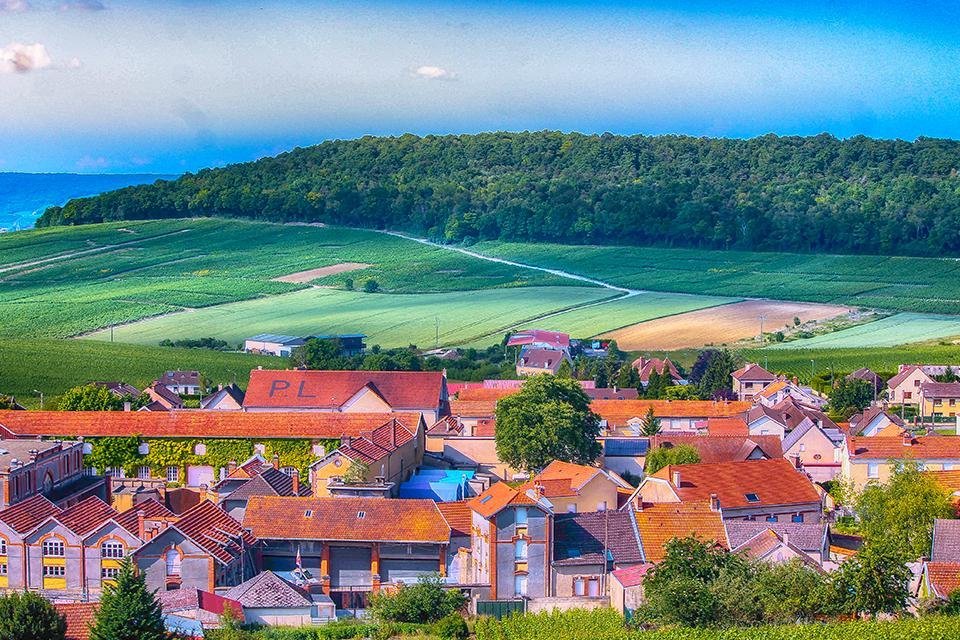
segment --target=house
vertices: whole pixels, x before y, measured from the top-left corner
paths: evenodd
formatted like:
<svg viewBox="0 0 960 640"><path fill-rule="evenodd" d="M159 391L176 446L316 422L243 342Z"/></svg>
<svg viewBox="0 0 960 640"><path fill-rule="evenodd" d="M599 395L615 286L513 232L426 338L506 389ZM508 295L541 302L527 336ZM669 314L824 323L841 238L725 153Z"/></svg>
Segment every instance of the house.
<svg viewBox="0 0 960 640"><path fill-rule="evenodd" d="M644 555L633 511L610 511L587 513L560 513L555 515L552 558L552 596L563 598L602 598L605 606L610 593L609 574L616 568L644 565Z"/></svg>
<svg viewBox="0 0 960 640"><path fill-rule="evenodd" d="M646 457L650 447L650 438L636 436L620 437L600 437L602 449L600 464L603 468L622 476L631 476L638 477L642 476Z"/></svg>
<svg viewBox="0 0 960 640"><path fill-rule="evenodd" d="M495 484L468 503L472 512L471 541L472 583L489 585L488 600L514 600L524 598L546 598L552 593L551 580L551 552L553 548L553 511L549 501L532 490L520 491L502 482Z"/></svg>
<svg viewBox="0 0 960 640"><path fill-rule="evenodd" d="M182 629L185 625L179 621L184 620L195 621L202 629L219 628L222 616L228 611L235 616L242 616L244 611L240 602L196 587L191 587L170 591L161 591L157 593L157 600L160 605L169 629L169 619L173 619L175 628Z"/></svg>
<svg viewBox="0 0 960 640"><path fill-rule="evenodd" d="M142 392L136 387L121 381L96 381L91 383L94 386L107 389L112 395L122 398L137 398Z"/></svg>
<svg viewBox="0 0 960 640"><path fill-rule="evenodd" d="M224 511L208 500L202 500L143 544L132 556L138 570L146 576L147 585L150 590L169 591L194 588L214 593L218 588L231 587L241 583L254 573L253 552L258 543L257 539Z"/></svg>
<svg viewBox="0 0 960 640"><path fill-rule="evenodd" d="M566 350L561 350L541 348L525 348L520 353L516 366L516 375L521 376L530 376L547 373L556 374L564 361L572 366L572 360Z"/></svg>
<svg viewBox="0 0 960 640"><path fill-rule="evenodd" d="M832 481L841 471L841 454L846 442L846 435L824 414L809 416L785 436L782 443L785 458L798 460L805 472L816 482Z"/></svg>
<svg viewBox="0 0 960 640"><path fill-rule="evenodd" d="M854 371L845 377L849 380L863 380L869 383L877 395L885 386L882 378L877 374L868 368L861 368Z"/></svg>
<svg viewBox="0 0 960 640"><path fill-rule="evenodd" d="M610 606L620 614L630 619L635 611L641 607L645 600L643 588L643 582L647 572L655 565L648 563L628 567L618 568L611 572L610 587Z"/></svg>
<svg viewBox="0 0 960 640"><path fill-rule="evenodd" d="M830 535L827 523L802 523L782 522L772 523L756 521L726 521L725 526L731 551L735 553L744 552L748 557L771 562L785 562L798 557L806 562L812 562L821 567L830 561Z"/></svg>
<svg viewBox="0 0 960 640"><path fill-rule="evenodd" d="M59 506L66 507L90 496L107 499L107 482L103 477L85 474L83 464L83 442L13 438L14 433L2 428L5 422L0 417L0 434L7 436L0 440L0 509L14 505L36 495L44 495ZM35 412L9 410L0 413L29 416Z"/></svg>
<svg viewBox="0 0 960 640"><path fill-rule="evenodd" d="M930 559L923 565L920 589L922 595L930 596L943 600L947 599L952 593L960 589L960 520L937 519L934 523Z"/></svg>
<svg viewBox="0 0 960 640"><path fill-rule="evenodd" d="M776 380L776 376L754 362L748 364L732 373L732 391L740 401L752 401L755 395L768 385Z"/></svg>
<svg viewBox="0 0 960 640"><path fill-rule="evenodd" d="M655 372L662 377L666 372L672 381L672 384L679 385L686 385L687 381L679 372L675 364L668 358L663 359L655 358L645 358L642 356L633 361L631 366L638 372L641 384L645 387L649 384L650 376Z"/></svg>
<svg viewBox="0 0 960 640"><path fill-rule="evenodd" d="M203 391L201 377L199 371L181 371L167 371L156 381L161 385L165 387L174 394L183 395L200 395Z"/></svg>
<svg viewBox="0 0 960 640"><path fill-rule="evenodd" d="M920 416L925 417L929 416L935 418L956 418L960 407L960 382L943 383L939 382L926 382L920 386Z"/></svg>
<svg viewBox="0 0 960 640"><path fill-rule="evenodd" d="M234 382L229 385L219 385L217 390L205 397L201 401L200 408L204 410L215 411L240 411L243 407L244 393Z"/></svg>
<svg viewBox="0 0 960 640"><path fill-rule="evenodd" d="M852 482L856 490L860 490L870 482L886 483L890 478L898 461L911 461L919 464L926 471L948 471L960 469L960 440L955 436L945 436L931 435L917 437L905 431L899 436L851 437L847 439L846 447L842 449L841 470L844 479Z"/></svg>
<svg viewBox="0 0 960 640"><path fill-rule="evenodd" d="M782 438L788 433L799 427L806 421L816 422L820 421L832 426L837 427L827 416L816 408L809 405L804 405L792 397L788 396L773 405L758 403L747 413L746 420L748 424L748 430L751 435L776 435Z"/></svg>
<svg viewBox="0 0 960 640"><path fill-rule="evenodd" d="M340 446L310 465L310 480L314 495L322 497L330 495L327 487L332 479L343 480L357 473L363 482L377 481L391 483L395 487L408 479L422 462L425 448L425 439L422 416L412 413L413 418L397 414L393 419L368 431L364 431L356 435L342 436Z"/></svg>
<svg viewBox="0 0 960 640"><path fill-rule="evenodd" d="M658 563L666 557L667 542L692 536L704 542L711 542L723 549L729 549L727 534L719 507L714 502L696 500L683 502L667 502L655 504L637 502L624 509L634 511L645 559L648 563Z"/></svg>
<svg viewBox="0 0 960 640"><path fill-rule="evenodd" d="M935 381L931 375L925 372L923 367L919 365L900 365L898 373L887 381L888 399L891 404L920 405L920 391L921 385Z"/></svg>
<svg viewBox="0 0 960 640"><path fill-rule="evenodd" d="M413 581L425 574L446 574L447 550L452 530L432 500L400 500L376 498L303 498L268 496L255 496L248 502L243 526L261 541L262 567L296 584L298 580L310 589L330 596L338 609L365 608L370 594L378 592L383 585Z"/></svg>
<svg viewBox="0 0 960 640"><path fill-rule="evenodd" d="M425 446L427 451L442 458L455 466L468 466L501 479L513 479L521 477L519 471L502 462L496 453L495 432L495 417L486 417L462 416L455 414L442 418L426 431ZM479 403L451 400L451 410L459 411L459 405ZM486 411L482 409L478 411L486 416ZM496 403L489 403L492 407Z"/></svg>
<svg viewBox="0 0 960 640"><path fill-rule="evenodd" d="M784 456L780 440L775 436L756 436L736 435L732 436L694 435L680 434L682 435L657 435L650 438L650 449L670 448L682 445L690 446L696 449L702 463L727 462L764 459L775 459Z"/></svg>
<svg viewBox="0 0 960 640"><path fill-rule="evenodd" d="M724 520L763 520L767 522L820 522L822 518L822 499L810 479L783 458L768 460L752 460L736 462L670 465L645 478L631 496L628 505L638 510L647 504L686 502L708 502L720 511Z"/></svg>
<svg viewBox="0 0 960 640"><path fill-rule="evenodd" d="M305 589L287 580L270 570L266 570L225 592L224 597L234 600L241 606L245 623L250 624L277 626L294 626L298 627L336 620L336 608L332 599L324 594L311 594Z"/></svg>
<svg viewBox="0 0 960 640"><path fill-rule="evenodd" d="M506 346L513 346L530 347L565 351L569 351L570 347L570 338L568 334L557 332L533 329L516 332L511 335L507 342Z"/></svg>
<svg viewBox="0 0 960 640"><path fill-rule="evenodd" d="M229 477L214 486L214 493L221 484L230 489L228 493L219 499L220 507L236 520L242 522L245 509L250 498L254 496L291 496L306 497L312 495L312 490L309 484L305 482L301 484L298 469L292 469L289 474L279 470L279 460L275 466L269 466L258 474L244 481L238 486L234 487Z"/></svg>
<svg viewBox="0 0 960 640"><path fill-rule="evenodd" d="M618 489L631 488L627 483L604 469L554 460L531 480L517 488L520 491L534 490L551 503L555 514L603 511L618 508Z"/></svg>
<svg viewBox="0 0 960 640"><path fill-rule="evenodd" d="M170 411L176 409L183 409L184 405L183 401L179 394L160 382L156 380L143 391L151 398L151 402L140 410L153 411Z"/></svg>
<svg viewBox="0 0 960 640"><path fill-rule="evenodd" d="M263 333L245 339L243 349L245 353L249 353L287 357L291 356L294 349L302 346L306 343L306 339L301 337L285 335Z"/></svg>
<svg viewBox="0 0 960 640"><path fill-rule="evenodd" d="M826 406L827 400L821 396L810 387L800 385L796 378L789 380L781 377L765 387L753 396L754 402L765 406L774 407L788 399L801 406L819 410Z"/></svg>
<svg viewBox="0 0 960 640"><path fill-rule="evenodd" d="M448 399L445 374L441 372L401 371L256 370L252 371L243 404L244 411L251 412L281 411L288 412L389 413L421 413L428 424L432 424L448 412Z"/></svg>
<svg viewBox="0 0 960 640"><path fill-rule="evenodd" d="M639 435L648 411L652 408L655 416L660 419L662 431L695 433L706 429L708 419L719 417L736 417L747 412L752 405L747 402L739 402L684 400L593 400L590 406L592 411L601 417L601 425L606 429L607 435Z"/></svg>
<svg viewBox="0 0 960 640"><path fill-rule="evenodd" d="M882 406L875 406L867 407L862 413L851 416L849 422L851 435L860 436L874 436L878 435L897 436L903 431L905 424L903 420L895 414L888 411Z"/></svg>

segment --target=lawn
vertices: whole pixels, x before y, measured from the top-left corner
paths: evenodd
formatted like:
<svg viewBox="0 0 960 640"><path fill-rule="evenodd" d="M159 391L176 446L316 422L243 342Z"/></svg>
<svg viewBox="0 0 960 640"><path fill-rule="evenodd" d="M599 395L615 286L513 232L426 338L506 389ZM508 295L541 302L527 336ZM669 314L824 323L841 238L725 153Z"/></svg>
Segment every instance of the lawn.
<svg viewBox="0 0 960 640"><path fill-rule="evenodd" d="M889 347L941 339L960 335L960 317L954 316L908 313L900 313L885 318L846 329L809 338L801 339L770 346L769 349L778 350L833 348L878 347Z"/></svg>
<svg viewBox="0 0 960 640"><path fill-rule="evenodd" d="M434 347L438 320L440 344L455 345L476 340L486 346L500 341L502 333L535 317L568 308L574 305L601 300L613 295L609 290L583 287L526 287L459 292L412 294L376 294L330 289L309 289L284 295L227 304L154 318L118 327L114 331L114 341L154 345L164 339L214 337L238 344L250 336L260 332L296 335L311 335L329 333L365 333L369 343L389 347L416 345L423 347ZM104 330L90 336L97 339L109 340L110 331Z"/></svg>
<svg viewBox="0 0 960 640"><path fill-rule="evenodd" d="M637 289L739 297L754 297L827 303L929 313L960 313L960 261L949 259L898 257L824 255L636 247L586 246L484 242L471 248L480 253L555 269L560 269Z"/></svg>

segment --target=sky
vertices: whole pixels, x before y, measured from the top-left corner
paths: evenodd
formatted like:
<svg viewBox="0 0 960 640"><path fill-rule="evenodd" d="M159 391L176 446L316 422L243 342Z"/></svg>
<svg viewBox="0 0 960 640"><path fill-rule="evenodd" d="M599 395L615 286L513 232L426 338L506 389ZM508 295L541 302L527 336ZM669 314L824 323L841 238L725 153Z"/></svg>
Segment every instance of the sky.
<svg viewBox="0 0 960 640"><path fill-rule="evenodd" d="M0 0L0 171L108 173L177 173L250 160L330 139L377 135L467 133L495 130L542 130L739 137L830 133L842 138L860 134L883 138L960 137L960 2L731 2L481 1L362 2L195 0Z"/></svg>

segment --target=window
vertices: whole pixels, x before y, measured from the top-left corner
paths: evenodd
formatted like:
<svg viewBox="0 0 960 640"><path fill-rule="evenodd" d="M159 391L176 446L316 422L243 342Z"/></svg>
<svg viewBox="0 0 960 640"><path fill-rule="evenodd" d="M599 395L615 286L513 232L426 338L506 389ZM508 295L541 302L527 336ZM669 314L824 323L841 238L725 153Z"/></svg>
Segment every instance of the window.
<svg viewBox="0 0 960 640"><path fill-rule="evenodd" d="M2 563L1 565L0 563L0 576L7 576L8 574L8 567L6 563Z"/></svg>
<svg viewBox="0 0 960 640"><path fill-rule="evenodd" d="M515 596L527 596L527 575L516 575L514 584L515 588Z"/></svg>
<svg viewBox="0 0 960 640"><path fill-rule="evenodd" d="M65 565L43 565L43 577L65 577Z"/></svg>
<svg viewBox="0 0 960 640"><path fill-rule="evenodd" d="M47 539L42 546L42 552L44 557L62 557L65 555L64 548L64 542L60 539Z"/></svg>
<svg viewBox="0 0 960 640"><path fill-rule="evenodd" d="M113 567L105 567L101 569L101 576L102 580L115 580L120 570L119 568Z"/></svg>
<svg viewBox="0 0 960 640"><path fill-rule="evenodd" d="M791 517L791 522L796 523L802 523L804 522L804 518L803 514L799 513L797 513Z"/></svg>
<svg viewBox="0 0 960 640"><path fill-rule="evenodd" d="M903 395L903 397L905 400L913 398L912 397L912 392L904 392Z"/></svg>
<svg viewBox="0 0 960 640"><path fill-rule="evenodd" d="M124 556L125 549L122 543L118 541L106 541L101 546L101 558L122 559Z"/></svg>
<svg viewBox="0 0 960 640"><path fill-rule="evenodd" d="M920 383L921 384L919 379L917 379L913 381L914 388L915 387L920 387Z"/></svg>
<svg viewBox="0 0 960 640"><path fill-rule="evenodd" d="M750 503L756 503L760 501L759 496L755 493L746 493L745 496L746 501Z"/></svg>
<svg viewBox="0 0 960 640"><path fill-rule="evenodd" d="M528 509L525 507L520 507L515 510L516 518L516 524L522 526L526 526L528 522Z"/></svg>
<svg viewBox="0 0 960 640"><path fill-rule="evenodd" d="M179 473L180 469L176 466L168 466L166 470L166 481L171 483L179 481Z"/></svg>
<svg viewBox="0 0 960 640"><path fill-rule="evenodd" d="M149 479L151 476L151 470L149 466L140 466L137 470L137 479Z"/></svg>
<svg viewBox="0 0 960 640"><path fill-rule="evenodd" d="M574 596L584 596L586 593L586 580L582 577L576 577L574 580Z"/></svg>
<svg viewBox="0 0 960 640"><path fill-rule="evenodd" d="M515 543L515 559L520 560L526 560L528 556L528 545L527 540L523 539L518 539Z"/></svg>
<svg viewBox="0 0 960 640"><path fill-rule="evenodd" d="M607 502L605 501L600 501L597 506L597 510L598 512L602 512L607 510Z"/></svg>
<svg viewBox="0 0 960 640"><path fill-rule="evenodd" d="M799 450L800 452L804 452L806 449L806 445L802 443L799 446Z"/></svg>
<svg viewBox="0 0 960 640"><path fill-rule="evenodd" d="M169 549L166 553L165 557L166 571L166 575L169 577L179 577L181 570L181 554L175 549Z"/></svg>
<svg viewBox="0 0 960 640"><path fill-rule="evenodd" d="M954 468L954 464L952 463L947 462L942 464L942 470L945 471L952 471Z"/></svg>
<svg viewBox="0 0 960 640"><path fill-rule="evenodd" d="M867 464L867 477L871 479L875 479L879 478L879 463L872 462Z"/></svg>
<svg viewBox="0 0 960 640"><path fill-rule="evenodd" d="M0 538L0 556L6 556L7 554L7 541L4 539Z"/></svg>
<svg viewBox="0 0 960 640"><path fill-rule="evenodd" d="M778 522L778 517L775 515L768 515L766 518L766 522L770 523L774 523Z"/></svg>

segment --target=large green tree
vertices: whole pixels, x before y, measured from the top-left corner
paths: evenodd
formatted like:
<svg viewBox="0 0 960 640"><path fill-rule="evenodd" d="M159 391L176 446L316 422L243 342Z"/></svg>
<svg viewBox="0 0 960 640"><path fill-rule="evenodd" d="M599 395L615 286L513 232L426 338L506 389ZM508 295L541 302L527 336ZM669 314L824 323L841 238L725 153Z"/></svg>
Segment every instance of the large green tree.
<svg viewBox="0 0 960 640"><path fill-rule="evenodd" d="M66 620L54 608L48 600L33 592L13 591L0 596L0 637L4 640L64 640L66 629Z"/></svg>
<svg viewBox="0 0 960 640"><path fill-rule="evenodd" d="M887 483L869 483L856 499L856 511L860 521L860 530L869 542L883 542L889 545L906 560L914 560L929 554L934 520L938 518L951 518L954 513L949 496L933 479L923 473L915 462L900 461L895 464L893 473Z"/></svg>
<svg viewBox="0 0 960 640"><path fill-rule="evenodd" d="M830 391L828 409L832 415L839 416L845 420L855 413L862 411L873 401L875 392L874 386L869 381L856 378L842 377Z"/></svg>
<svg viewBox="0 0 960 640"><path fill-rule="evenodd" d="M643 419L641 426L641 431L642 435L650 437L659 434L662 428L662 423L659 417L656 416L652 404L648 409Z"/></svg>
<svg viewBox="0 0 960 640"><path fill-rule="evenodd" d="M437 575L424 575L419 578L416 584L404 585L391 592L382 592L371 597L370 608L375 618L383 622L420 623L437 621L456 612L464 606L466 599L459 590L446 588L441 577Z"/></svg>
<svg viewBox="0 0 960 640"><path fill-rule="evenodd" d="M697 384L700 397L707 400L711 399L728 397L732 394L731 390L732 384L731 373L737 369L738 363L736 357L727 350L707 350L702 370Z"/></svg>
<svg viewBox="0 0 960 640"><path fill-rule="evenodd" d="M167 636L160 606L154 594L147 589L144 575L136 571L131 561L127 558L122 563L114 584L105 587L90 635L91 640L165 640Z"/></svg>
<svg viewBox="0 0 960 640"><path fill-rule="evenodd" d="M904 563L902 553L894 546L881 541L867 542L852 558L844 562L833 577L834 591L836 599L847 613L875 617L879 614L888 614L899 613L905 609L909 598L909 583L912 573Z"/></svg>
<svg viewBox="0 0 960 640"><path fill-rule="evenodd" d="M70 389L61 396L58 409L65 411L117 411L123 409L124 400L104 387L93 385L82 385Z"/></svg>
<svg viewBox="0 0 960 640"><path fill-rule="evenodd" d="M649 450L645 460L645 472L648 474L653 474L665 467L671 465L693 464L701 462L700 455L697 449L691 445L687 444L680 444L669 447L659 447Z"/></svg>
<svg viewBox="0 0 960 640"><path fill-rule="evenodd" d="M590 410L590 399L576 380L541 374L527 379L519 392L501 399L496 406L496 446L498 457L511 466L531 472L541 469L554 459L585 464L591 463L600 455L600 446L597 439L601 431L599 417Z"/></svg>

